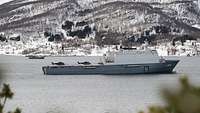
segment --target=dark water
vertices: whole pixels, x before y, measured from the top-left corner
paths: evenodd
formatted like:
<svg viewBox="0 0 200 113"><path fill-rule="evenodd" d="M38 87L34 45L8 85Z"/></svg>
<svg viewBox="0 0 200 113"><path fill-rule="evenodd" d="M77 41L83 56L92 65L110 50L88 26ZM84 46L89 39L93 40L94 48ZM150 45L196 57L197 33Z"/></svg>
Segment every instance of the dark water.
<svg viewBox="0 0 200 113"><path fill-rule="evenodd" d="M23 113L45 113L49 112L56 113L120 113L136 113L140 110L142 110L153 104L162 104L162 101L159 95L159 88L168 86L171 87L177 86L177 81L179 77L184 74L187 74L192 82L200 85L200 57L171 57L167 59L179 59L181 60L175 69L176 73L174 74L147 75L119 76L94 75L90 75L56 76L44 76L41 67L50 63L53 61L63 61L70 64L76 63L76 61L83 61L88 60L94 62L98 61L99 58L89 57L48 57L43 60L31 60L24 57L8 56L0 56L0 64L3 68L4 73L6 81L4 82L10 83L15 93L14 99L8 102L7 109L13 109L18 106L23 109Z"/></svg>

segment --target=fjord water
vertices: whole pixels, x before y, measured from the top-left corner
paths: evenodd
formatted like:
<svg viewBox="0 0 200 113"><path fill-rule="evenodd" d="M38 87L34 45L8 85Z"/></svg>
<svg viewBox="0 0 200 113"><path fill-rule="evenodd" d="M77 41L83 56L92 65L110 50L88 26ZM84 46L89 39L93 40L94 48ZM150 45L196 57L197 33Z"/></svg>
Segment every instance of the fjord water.
<svg viewBox="0 0 200 113"><path fill-rule="evenodd" d="M10 110L16 108L17 106L21 108L24 113L92 113L136 113L140 110L146 109L148 106L153 105L163 104L162 100L160 97L159 92L160 88L165 87L175 87L179 84L177 82L179 77L184 74L187 74L192 82L200 85L200 57L169 57L166 59L177 59L181 60L175 69L176 73L172 74L161 74L153 75L155 74L145 75L124 75L118 76L112 75L84 75L50 76L43 75L41 68L42 66L50 64L52 62L57 62L62 61L66 63L72 64L78 61L86 61L97 62L100 58L92 57L47 57L43 60L32 59L32 60L25 57L19 56L6 56L2 55L0 58L0 64L3 68L3 72L5 76L5 82L10 84L15 93L14 99L8 102L6 109Z"/></svg>

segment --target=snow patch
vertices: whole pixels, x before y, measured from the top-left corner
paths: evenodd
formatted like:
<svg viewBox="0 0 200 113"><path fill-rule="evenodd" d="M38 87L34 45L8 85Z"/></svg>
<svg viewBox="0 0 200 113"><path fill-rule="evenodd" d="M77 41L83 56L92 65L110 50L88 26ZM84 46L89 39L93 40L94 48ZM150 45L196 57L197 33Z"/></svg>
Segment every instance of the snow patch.
<svg viewBox="0 0 200 113"><path fill-rule="evenodd" d="M200 29L200 25L198 24L196 24L191 27L194 27Z"/></svg>
<svg viewBox="0 0 200 113"><path fill-rule="evenodd" d="M15 2L10 5L13 5L21 4L29 2L37 1L39 0L26 0L19 2L15 3Z"/></svg>

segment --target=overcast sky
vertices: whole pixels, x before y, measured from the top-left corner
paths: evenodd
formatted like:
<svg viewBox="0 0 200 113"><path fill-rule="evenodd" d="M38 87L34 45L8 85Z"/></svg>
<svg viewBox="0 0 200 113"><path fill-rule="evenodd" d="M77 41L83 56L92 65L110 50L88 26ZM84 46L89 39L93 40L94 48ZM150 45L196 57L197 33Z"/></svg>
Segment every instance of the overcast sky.
<svg viewBox="0 0 200 113"><path fill-rule="evenodd" d="M12 0L0 0L0 4L2 4L10 1Z"/></svg>

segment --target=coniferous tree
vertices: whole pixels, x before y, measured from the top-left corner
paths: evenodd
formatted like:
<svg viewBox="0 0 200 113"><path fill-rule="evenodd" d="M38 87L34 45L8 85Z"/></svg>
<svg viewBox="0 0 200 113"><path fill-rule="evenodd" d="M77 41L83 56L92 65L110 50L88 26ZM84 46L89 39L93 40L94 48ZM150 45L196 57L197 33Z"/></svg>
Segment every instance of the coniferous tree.
<svg viewBox="0 0 200 113"><path fill-rule="evenodd" d="M0 91L0 113L6 113L4 110L6 103L8 99L12 99L14 95L14 94L11 89L9 84L3 84L3 86L1 90ZM5 78L3 77L6 77L2 75L2 71L0 68L0 85L2 85L2 83ZM21 109L17 108L13 111L6 112L9 113L21 113Z"/></svg>
<svg viewBox="0 0 200 113"><path fill-rule="evenodd" d="M155 106L149 107L148 113L200 113L200 87L190 84L190 83L187 77L181 77L179 81L181 85L181 87L176 89L176 90L165 89L162 91L162 95L165 103L165 106ZM142 111L138 113L145 113Z"/></svg>

